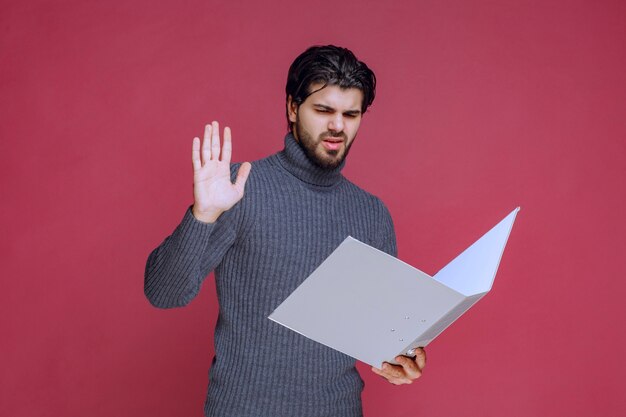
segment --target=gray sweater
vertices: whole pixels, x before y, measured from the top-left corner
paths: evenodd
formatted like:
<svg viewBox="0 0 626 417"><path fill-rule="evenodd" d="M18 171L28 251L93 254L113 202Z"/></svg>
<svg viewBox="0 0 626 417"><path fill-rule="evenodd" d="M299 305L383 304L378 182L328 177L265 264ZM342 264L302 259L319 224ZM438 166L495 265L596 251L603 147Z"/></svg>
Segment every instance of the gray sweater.
<svg viewBox="0 0 626 417"><path fill-rule="evenodd" d="M205 407L207 417L314 417L356 417L362 415L360 395L363 385L352 358L308 339L268 319L269 314L349 235L396 257L396 244L392 221L387 209L379 199L357 187L340 174L343 165L333 170L321 169L310 162L292 135L287 134L283 151L253 163L243 199L212 224L196 221L189 209L180 224L166 240L149 255L145 273L145 295L155 307L166 308L185 306L196 296L205 277L214 269L219 303L219 315L215 331L215 354L209 375L210 382ZM236 172L238 165L233 165L232 172Z"/></svg>

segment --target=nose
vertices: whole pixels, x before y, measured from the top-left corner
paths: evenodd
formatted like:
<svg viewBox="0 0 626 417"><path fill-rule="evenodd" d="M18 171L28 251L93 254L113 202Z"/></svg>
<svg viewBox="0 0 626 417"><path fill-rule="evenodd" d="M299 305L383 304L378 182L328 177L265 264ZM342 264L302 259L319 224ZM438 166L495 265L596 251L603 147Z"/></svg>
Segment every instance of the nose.
<svg viewBox="0 0 626 417"><path fill-rule="evenodd" d="M344 124L343 115L339 114L333 117L329 122L328 127L329 131L337 132L341 132L344 128Z"/></svg>

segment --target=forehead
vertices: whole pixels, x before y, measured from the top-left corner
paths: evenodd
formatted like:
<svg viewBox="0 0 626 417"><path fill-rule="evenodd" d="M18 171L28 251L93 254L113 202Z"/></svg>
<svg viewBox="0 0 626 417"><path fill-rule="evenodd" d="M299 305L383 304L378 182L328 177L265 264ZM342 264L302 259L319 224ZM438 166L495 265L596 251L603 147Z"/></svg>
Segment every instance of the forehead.
<svg viewBox="0 0 626 417"><path fill-rule="evenodd" d="M315 83L310 85L310 91L316 91L305 100L305 101L310 103L311 105L320 104L337 109L346 110L361 110L363 99L363 95L362 91L356 88L342 88L336 85L328 85L322 89L323 83Z"/></svg>

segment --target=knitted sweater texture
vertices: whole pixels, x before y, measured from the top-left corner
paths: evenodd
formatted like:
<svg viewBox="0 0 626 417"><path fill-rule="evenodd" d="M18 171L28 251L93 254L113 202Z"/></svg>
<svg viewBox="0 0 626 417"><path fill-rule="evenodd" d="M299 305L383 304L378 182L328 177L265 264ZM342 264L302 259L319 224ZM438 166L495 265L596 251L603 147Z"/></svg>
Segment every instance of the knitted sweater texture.
<svg viewBox="0 0 626 417"><path fill-rule="evenodd" d="M308 339L268 319L269 314L349 235L396 257L396 244L392 221L387 209L380 200L349 182L340 172L344 164L333 170L319 168L310 162L292 135L287 134L283 151L253 163L243 199L211 224L197 221L188 209L177 228L148 258L145 276L145 294L152 304L163 309L187 305L197 294L204 279L213 270L215 274L219 311L215 332L215 355L209 374L209 387L204 409L206 417L358 417L362 415L360 394L364 386L352 358ZM239 164L234 164L232 170L234 176Z"/></svg>

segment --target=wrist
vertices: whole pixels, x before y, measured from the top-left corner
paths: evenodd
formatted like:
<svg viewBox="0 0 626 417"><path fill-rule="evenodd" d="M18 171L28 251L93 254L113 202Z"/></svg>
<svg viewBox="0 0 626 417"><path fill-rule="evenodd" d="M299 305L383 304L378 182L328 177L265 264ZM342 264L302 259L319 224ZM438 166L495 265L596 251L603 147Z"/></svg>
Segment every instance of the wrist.
<svg viewBox="0 0 626 417"><path fill-rule="evenodd" d="M216 209L199 210L195 205L192 208L192 214L196 220L206 223L214 223L217 219L222 213L223 211Z"/></svg>

